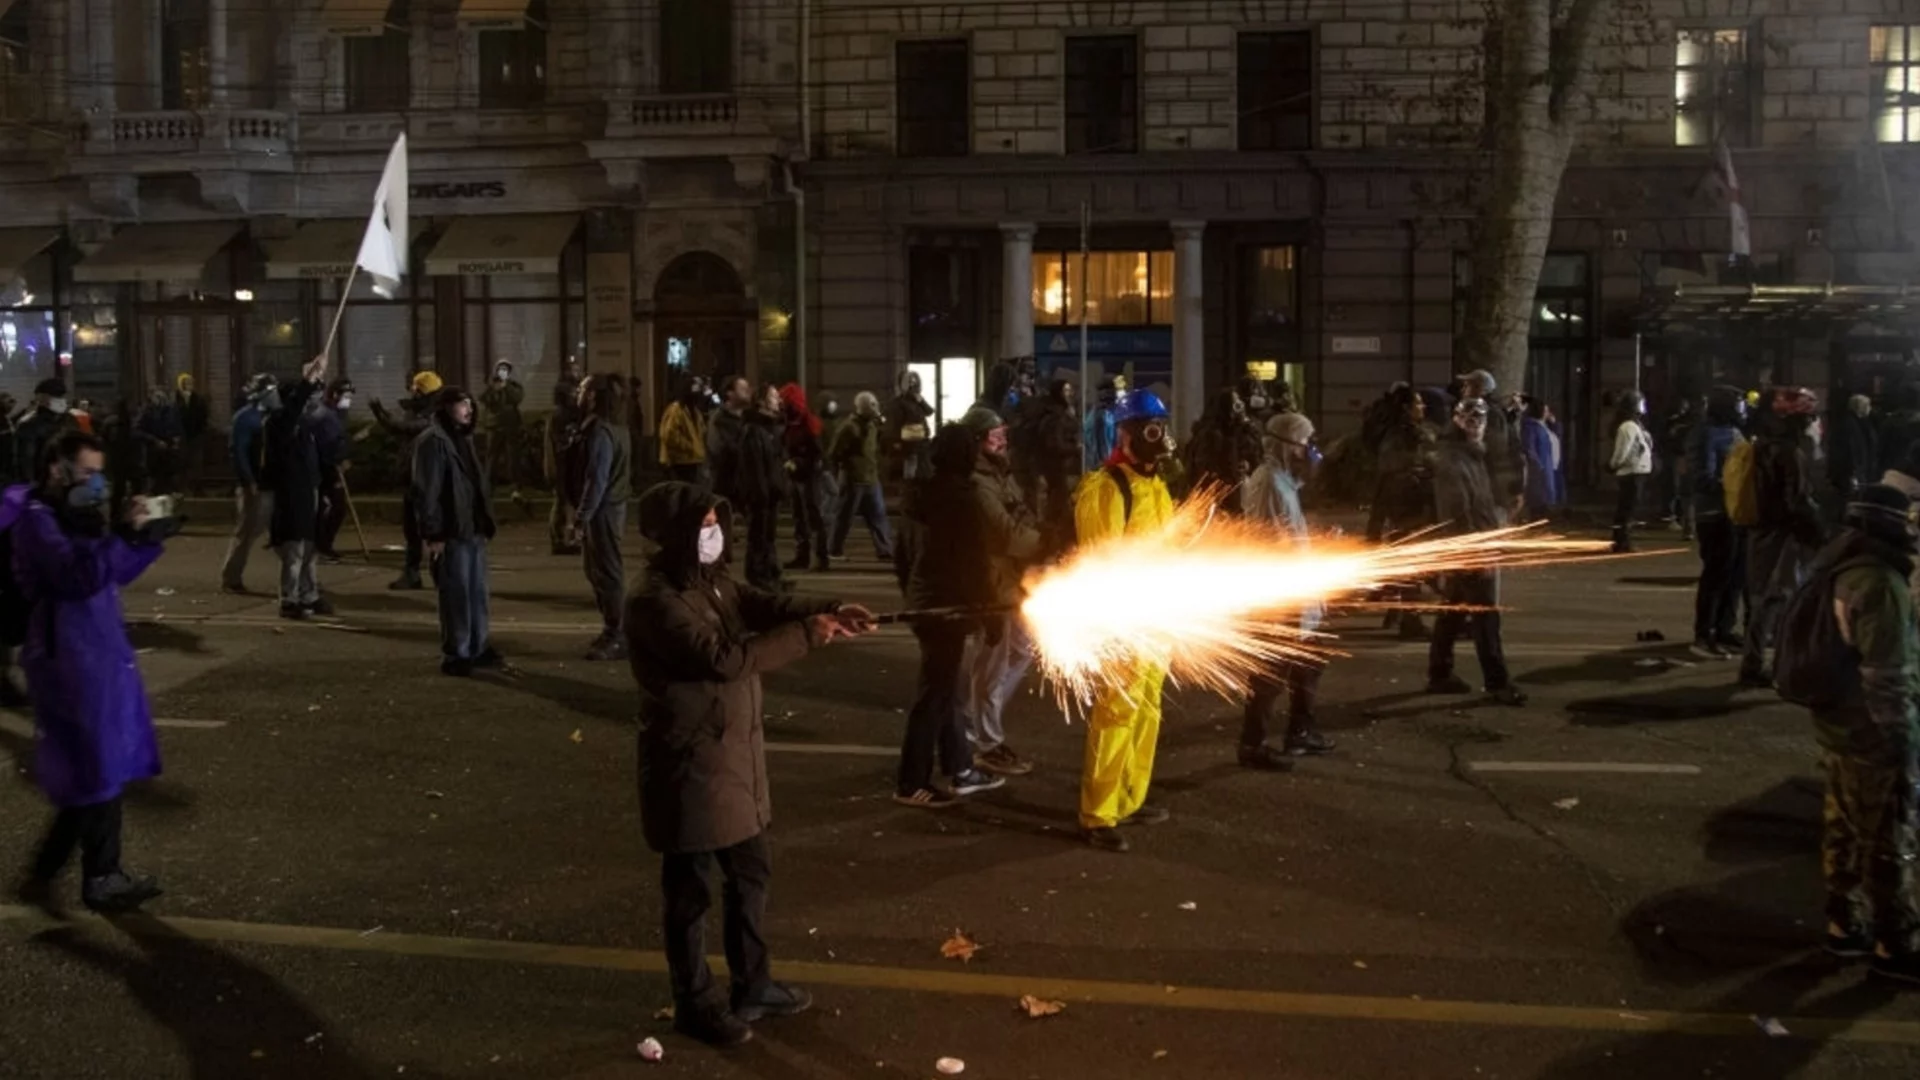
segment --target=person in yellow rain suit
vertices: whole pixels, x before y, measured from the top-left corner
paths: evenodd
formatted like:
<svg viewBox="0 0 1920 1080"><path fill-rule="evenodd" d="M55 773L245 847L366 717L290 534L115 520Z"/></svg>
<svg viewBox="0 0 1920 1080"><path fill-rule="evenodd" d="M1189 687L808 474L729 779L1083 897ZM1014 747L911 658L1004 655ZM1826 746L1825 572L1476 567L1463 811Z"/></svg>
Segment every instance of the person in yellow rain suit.
<svg viewBox="0 0 1920 1080"><path fill-rule="evenodd" d="M1118 687L1110 686L1098 692L1089 718L1080 800L1080 822L1088 842L1099 849L1124 853L1130 845L1116 826L1161 823L1169 817L1167 810L1146 803L1160 725L1162 691L1167 672L1163 666L1141 665ZM1159 468L1171 451L1167 407L1155 394L1140 389L1124 395L1117 404L1117 447L1100 469L1087 473L1074 494L1076 534L1082 544L1094 544L1111 537L1158 530L1173 516L1173 502Z"/></svg>

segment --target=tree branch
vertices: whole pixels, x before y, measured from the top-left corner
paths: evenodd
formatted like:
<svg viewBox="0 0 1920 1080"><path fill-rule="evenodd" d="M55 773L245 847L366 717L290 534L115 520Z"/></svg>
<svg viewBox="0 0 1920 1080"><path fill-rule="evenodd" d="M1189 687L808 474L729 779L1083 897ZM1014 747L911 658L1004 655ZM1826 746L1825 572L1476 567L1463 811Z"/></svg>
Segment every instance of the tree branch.
<svg viewBox="0 0 1920 1080"><path fill-rule="evenodd" d="M1549 69L1552 81L1549 104L1549 117L1556 126L1568 120L1569 109L1586 94L1591 85L1595 67L1595 51L1601 27L1615 6L1615 0L1565 0L1566 16L1552 42Z"/></svg>

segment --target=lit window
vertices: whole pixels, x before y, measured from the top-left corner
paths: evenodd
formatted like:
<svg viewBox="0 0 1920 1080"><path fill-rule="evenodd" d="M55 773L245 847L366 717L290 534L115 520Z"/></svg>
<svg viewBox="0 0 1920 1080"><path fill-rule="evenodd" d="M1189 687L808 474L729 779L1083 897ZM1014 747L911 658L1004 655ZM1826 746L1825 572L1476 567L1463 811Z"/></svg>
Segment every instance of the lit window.
<svg viewBox="0 0 1920 1080"><path fill-rule="evenodd" d="M1871 68L1873 120L1876 140L1883 143L1920 143L1920 26L1879 26L1871 28L1869 58Z"/></svg>
<svg viewBox="0 0 1920 1080"><path fill-rule="evenodd" d="M1116 326L1166 325L1172 323L1173 255L1172 251L1097 251L1086 254L1054 251L1034 254L1032 264L1032 305L1035 325L1079 325L1084 296L1086 321L1091 325Z"/></svg>
<svg viewBox="0 0 1920 1080"><path fill-rule="evenodd" d="M1707 146L1722 143L1732 146L1749 145L1752 126L1752 102L1746 31L1741 29L1681 29L1677 36L1675 79L1675 128L1676 146Z"/></svg>

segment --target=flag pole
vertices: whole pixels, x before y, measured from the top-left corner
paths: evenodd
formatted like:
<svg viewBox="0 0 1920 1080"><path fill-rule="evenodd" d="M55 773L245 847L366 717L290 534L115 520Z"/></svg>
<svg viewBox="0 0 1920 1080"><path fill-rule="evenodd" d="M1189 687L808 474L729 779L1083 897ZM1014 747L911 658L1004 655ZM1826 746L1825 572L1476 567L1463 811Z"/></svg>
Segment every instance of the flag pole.
<svg viewBox="0 0 1920 1080"><path fill-rule="evenodd" d="M353 266L341 289L340 299L321 354L330 356L345 312L352 285L356 279L359 268L357 261Z"/></svg>

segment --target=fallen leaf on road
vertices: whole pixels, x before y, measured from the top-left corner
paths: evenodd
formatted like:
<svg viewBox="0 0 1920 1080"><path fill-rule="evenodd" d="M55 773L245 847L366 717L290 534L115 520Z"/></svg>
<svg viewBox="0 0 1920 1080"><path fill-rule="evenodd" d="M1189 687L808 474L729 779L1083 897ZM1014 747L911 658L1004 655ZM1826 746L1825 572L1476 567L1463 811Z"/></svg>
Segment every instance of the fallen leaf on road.
<svg viewBox="0 0 1920 1080"><path fill-rule="evenodd" d="M1193 911L1197 910L1197 903L1192 901L1183 902L1178 905L1179 909L1185 911Z"/></svg>
<svg viewBox="0 0 1920 1080"><path fill-rule="evenodd" d="M970 962L973 956L981 947L978 943L969 938L963 931L956 929L951 937L941 945L941 955L947 959L959 959L965 962Z"/></svg>
<svg viewBox="0 0 1920 1080"><path fill-rule="evenodd" d="M580 729L575 729L569 737L571 742L579 744L584 742L583 731Z"/></svg>
<svg viewBox="0 0 1920 1080"><path fill-rule="evenodd" d="M1166 1058L1170 1052L1164 1049L1160 1049L1153 1052L1152 1057L1154 1060L1158 1060Z"/></svg>
<svg viewBox="0 0 1920 1080"><path fill-rule="evenodd" d="M176 589L169 587L161 587L156 590L156 595L163 597L169 597L176 594Z"/></svg>
<svg viewBox="0 0 1920 1080"><path fill-rule="evenodd" d="M1580 802L1579 798L1575 797L1569 797L1554 801L1552 805L1556 808L1562 810L1570 810L1578 806Z"/></svg>
<svg viewBox="0 0 1920 1080"><path fill-rule="evenodd" d="M1066 1004L1061 1001L1040 999L1032 995L1023 995L1016 1007L1023 1010L1029 1018L1041 1018L1055 1015L1065 1010Z"/></svg>
<svg viewBox="0 0 1920 1080"><path fill-rule="evenodd" d="M321 705L317 704L312 704L307 707L307 712L317 712L321 710Z"/></svg>
<svg viewBox="0 0 1920 1080"><path fill-rule="evenodd" d="M1353 961L1353 968L1364 970L1369 966L1363 960L1357 960Z"/></svg>
<svg viewBox="0 0 1920 1080"><path fill-rule="evenodd" d="M675 1009L671 1005L657 1010L653 1013L652 1019L656 1021L672 1021L675 1017Z"/></svg>
<svg viewBox="0 0 1920 1080"><path fill-rule="evenodd" d="M428 799L444 799L444 793L436 790L428 790L423 793Z"/></svg>
<svg viewBox="0 0 1920 1080"><path fill-rule="evenodd" d="M965 1071L965 1063L961 1059L949 1057L942 1057L936 1061L935 1066L938 1071L945 1075L959 1075Z"/></svg>

